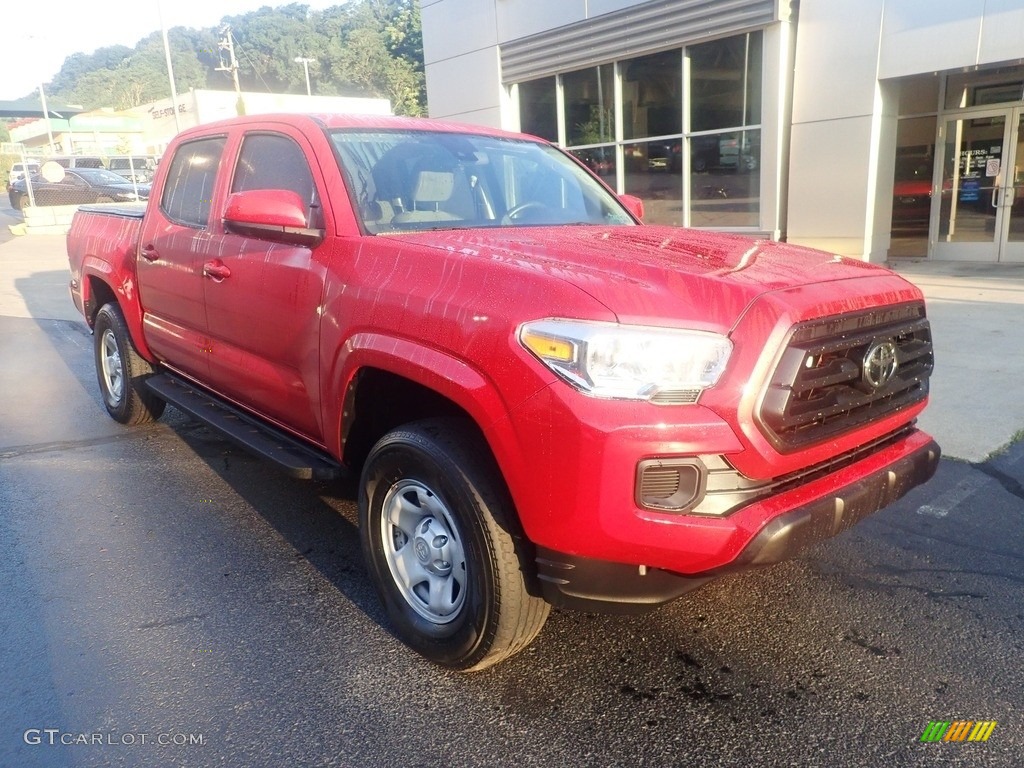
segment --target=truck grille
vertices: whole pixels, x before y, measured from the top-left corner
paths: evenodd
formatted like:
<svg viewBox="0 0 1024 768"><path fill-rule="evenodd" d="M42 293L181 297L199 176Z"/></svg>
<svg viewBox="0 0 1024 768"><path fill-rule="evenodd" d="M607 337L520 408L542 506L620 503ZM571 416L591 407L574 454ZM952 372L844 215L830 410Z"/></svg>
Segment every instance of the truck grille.
<svg viewBox="0 0 1024 768"><path fill-rule="evenodd" d="M930 328L923 304L916 303L808 322L796 326L761 402L759 421L762 430L778 450L787 452L826 440L919 402L927 397L929 380L934 364Z"/></svg>

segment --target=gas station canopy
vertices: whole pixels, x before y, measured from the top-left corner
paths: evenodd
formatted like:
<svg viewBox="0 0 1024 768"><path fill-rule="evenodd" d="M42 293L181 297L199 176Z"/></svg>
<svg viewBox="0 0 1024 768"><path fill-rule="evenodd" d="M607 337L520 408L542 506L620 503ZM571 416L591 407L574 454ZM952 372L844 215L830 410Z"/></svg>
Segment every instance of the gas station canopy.
<svg viewBox="0 0 1024 768"><path fill-rule="evenodd" d="M48 117L56 119L64 119L85 111L81 105L58 105L48 104L48 114L44 114L42 107L38 102L32 99L22 99L10 101L0 100L0 118L41 118Z"/></svg>

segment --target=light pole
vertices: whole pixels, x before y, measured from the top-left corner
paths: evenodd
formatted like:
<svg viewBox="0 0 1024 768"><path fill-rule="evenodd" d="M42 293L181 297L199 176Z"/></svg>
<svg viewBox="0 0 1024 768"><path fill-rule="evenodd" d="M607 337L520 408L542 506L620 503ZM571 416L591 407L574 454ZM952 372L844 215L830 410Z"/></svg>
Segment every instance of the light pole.
<svg viewBox="0 0 1024 768"><path fill-rule="evenodd" d="M51 155L56 153L53 134L50 122L50 114L47 105L43 85L41 82L39 88L40 97L42 109L46 126ZM27 175L27 166L22 166L26 171L26 177Z"/></svg>
<svg viewBox="0 0 1024 768"><path fill-rule="evenodd" d="M294 57L294 62L303 64L304 68L307 91L307 96L311 96L311 90L309 72L309 63L316 63L316 59L303 57Z"/></svg>
<svg viewBox="0 0 1024 768"><path fill-rule="evenodd" d="M181 128L178 108L177 95L168 38L168 32L163 20L161 2L157 0L157 8L161 31L170 88L172 99L172 108L175 124L176 133L181 133Z"/></svg>

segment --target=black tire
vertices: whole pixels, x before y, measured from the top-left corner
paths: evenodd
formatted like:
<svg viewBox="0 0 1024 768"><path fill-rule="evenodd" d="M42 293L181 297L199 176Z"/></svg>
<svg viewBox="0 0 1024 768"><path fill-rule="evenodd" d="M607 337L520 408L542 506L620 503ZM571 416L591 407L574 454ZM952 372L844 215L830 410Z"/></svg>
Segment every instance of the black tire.
<svg viewBox="0 0 1024 768"><path fill-rule="evenodd" d="M152 365L138 354L131 339L122 312L116 303L108 303L98 311L94 325L94 359L101 395L107 411L114 420L127 425L136 425L154 421L162 415L166 403L145 387L144 380L154 372Z"/></svg>
<svg viewBox="0 0 1024 768"><path fill-rule="evenodd" d="M534 564L529 556L529 545L518 530L511 499L485 442L471 425L455 419L429 419L395 429L376 442L366 461L360 482L359 509L363 553L373 581L398 637L415 651L439 665L462 671L480 671L509 657L526 647L540 631L551 609L533 585ZM384 523L385 516L402 524Z"/></svg>

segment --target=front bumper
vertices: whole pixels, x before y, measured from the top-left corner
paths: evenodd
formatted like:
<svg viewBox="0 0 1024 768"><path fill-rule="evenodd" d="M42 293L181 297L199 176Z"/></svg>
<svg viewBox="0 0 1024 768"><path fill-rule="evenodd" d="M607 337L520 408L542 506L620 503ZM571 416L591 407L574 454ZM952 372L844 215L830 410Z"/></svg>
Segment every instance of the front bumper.
<svg viewBox="0 0 1024 768"><path fill-rule="evenodd" d="M906 438L835 473L828 474L803 486L750 505L777 509L728 561L685 574L661 568L626 564L562 553L540 546L537 551L538 576L547 600L556 605L579 609L618 612L638 612L669 601L704 584L717 575L778 563L791 558L807 547L834 536L905 495L912 488L929 480L936 470L941 453L938 445L925 434L915 431ZM801 497L808 500L786 509L785 504ZM757 509L747 508L736 514L759 514ZM899 457L879 463L880 456L890 457L895 452Z"/></svg>

